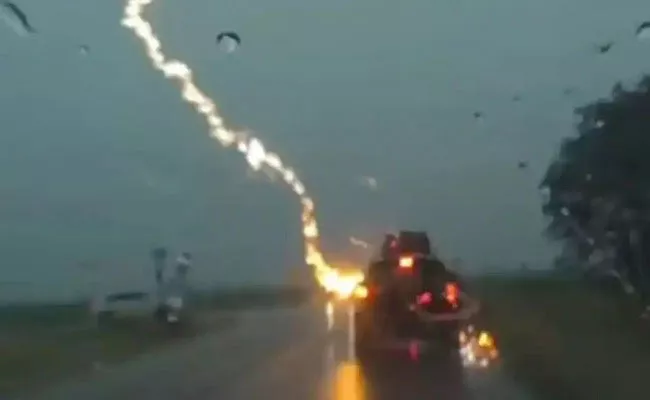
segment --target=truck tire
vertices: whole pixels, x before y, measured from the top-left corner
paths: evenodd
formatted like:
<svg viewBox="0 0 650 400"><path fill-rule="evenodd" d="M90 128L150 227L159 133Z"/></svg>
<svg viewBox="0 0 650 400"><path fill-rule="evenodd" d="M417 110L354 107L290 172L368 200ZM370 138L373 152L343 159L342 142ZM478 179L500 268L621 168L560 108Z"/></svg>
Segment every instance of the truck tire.
<svg viewBox="0 0 650 400"><path fill-rule="evenodd" d="M439 339L441 344L440 348L441 352L440 356L444 358L445 362L454 363L460 363L460 341L459 334L460 332L458 328L454 326L455 327L446 327L442 331Z"/></svg>
<svg viewBox="0 0 650 400"><path fill-rule="evenodd" d="M460 332L457 326L451 326L443 329L441 335L442 343L445 349L452 353L457 353L460 349L460 340L459 336Z"/></svg>
<svg viewBox="0 0 650 400"><path fill-rule="evenodd" d="M425 341L427 342L427 346L435 350L432 352L438 356L445 355L455 355L459 354L460 346L459 331L456 326L442 326L444 327L439 327L428 335Z"/></svg>

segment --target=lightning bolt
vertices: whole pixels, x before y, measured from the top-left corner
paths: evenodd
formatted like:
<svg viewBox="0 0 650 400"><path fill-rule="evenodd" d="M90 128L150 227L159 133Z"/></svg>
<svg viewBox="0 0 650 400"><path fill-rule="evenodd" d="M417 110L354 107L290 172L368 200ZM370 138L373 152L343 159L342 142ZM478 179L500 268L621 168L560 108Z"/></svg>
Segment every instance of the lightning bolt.
<svg viewBox="0 0 650 400"><path fill-rule="evenodd" d="M216 140L225 148L233 148L243 155L252 169L259 170L263 168L272 170L280 176L282 180L299 199L302 210L301 215L305 262L313 267L316 280L327 290L336 291L345 278L327 263L320 248L320 241L314 201L293 169L285 164L278 154L267 151L261 140L246 133L233 130L227 127L217 108L215 102L201 90L195 82L191 68L180 60L170 59L163 52L162 45L151 24L143 16L145 9L154 0L127 0L121 25L132 31L142 43L153 68L161 72L165 78L179 84L182 98L205 120L208 126L210 137ZM343 286L349 286L349 281Z"/></svg>

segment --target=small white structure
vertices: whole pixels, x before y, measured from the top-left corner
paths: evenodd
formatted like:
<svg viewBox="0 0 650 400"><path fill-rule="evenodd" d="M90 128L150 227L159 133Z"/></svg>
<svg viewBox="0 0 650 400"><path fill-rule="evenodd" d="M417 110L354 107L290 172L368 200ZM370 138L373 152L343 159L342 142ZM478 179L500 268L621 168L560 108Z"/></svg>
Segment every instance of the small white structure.
<svg viewBox="0 0 650 400"><path fill-rule="evenodd" d="M90 307L93 314L98 320L118 316L131 317L148 315L152 315L158 302L156 298L147 292L137 291L127 291L123 292L117 292L106 294L101 294L92 299Z"/></svg>
<svg viewBox="0 0 650 400"><path fill-rule="evenodd" d="M176 268L173 275L165 278L165 265L166 251L163 247L152 251L152 257L154 261L155 281L155 290L149 291L143 291L139 290L102 293L93 298L90 305L90 310L99 323L115 317L141 317L155 318L160 321L165 321L171 323L178 323L185 308L187 287L187 276L191 266L191 253L184 252L176 261Z"/></svg>
<svg viewBox="0 0 650 400"><path fill-rule="evenodd" d="M91 303L91 311L99 323L115 318L152 318L160 315L161 309L164 313L164 318L169 322L178 322L185 302L182 296L178 295L170 295L161 300L155 295L150 293L139 291L131 291L127 292L118 292L96 296Z"/></svg>

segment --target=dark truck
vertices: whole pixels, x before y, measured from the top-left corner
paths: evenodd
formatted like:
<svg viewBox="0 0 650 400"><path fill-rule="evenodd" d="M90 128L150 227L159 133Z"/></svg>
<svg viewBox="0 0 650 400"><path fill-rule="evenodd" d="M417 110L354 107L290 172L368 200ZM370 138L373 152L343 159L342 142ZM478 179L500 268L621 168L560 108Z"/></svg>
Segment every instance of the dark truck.
<svg viewBox="0 0 650 400"><path fill-rule="evenodd" d="M458 276L447 268L431 251L429 239L425 232L403 231L396 235L387 235L383 243L381 259L370 264L363 284L365 296L357 300L355 320L356 342L357 353L361 354L374 347L393 342L417 340L426 344L440 345L447 349L458 349L461 325L475 310L478 305L464 294Z"/></svg>

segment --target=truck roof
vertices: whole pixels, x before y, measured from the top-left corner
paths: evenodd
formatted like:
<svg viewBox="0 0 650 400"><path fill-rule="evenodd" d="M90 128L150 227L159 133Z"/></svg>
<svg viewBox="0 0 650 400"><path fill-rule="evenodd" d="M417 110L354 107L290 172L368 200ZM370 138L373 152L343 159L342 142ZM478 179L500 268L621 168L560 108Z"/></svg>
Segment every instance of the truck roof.
<svg viewBox="0 0 650 400"><path fill-rule="evenodd" d="M397 235L393 234L386 234L382 246L382 258L390 258L395 256L398 254L414 254L431 255L431 244L427 233L422 231L413 231L401 230Z"/></svg>

